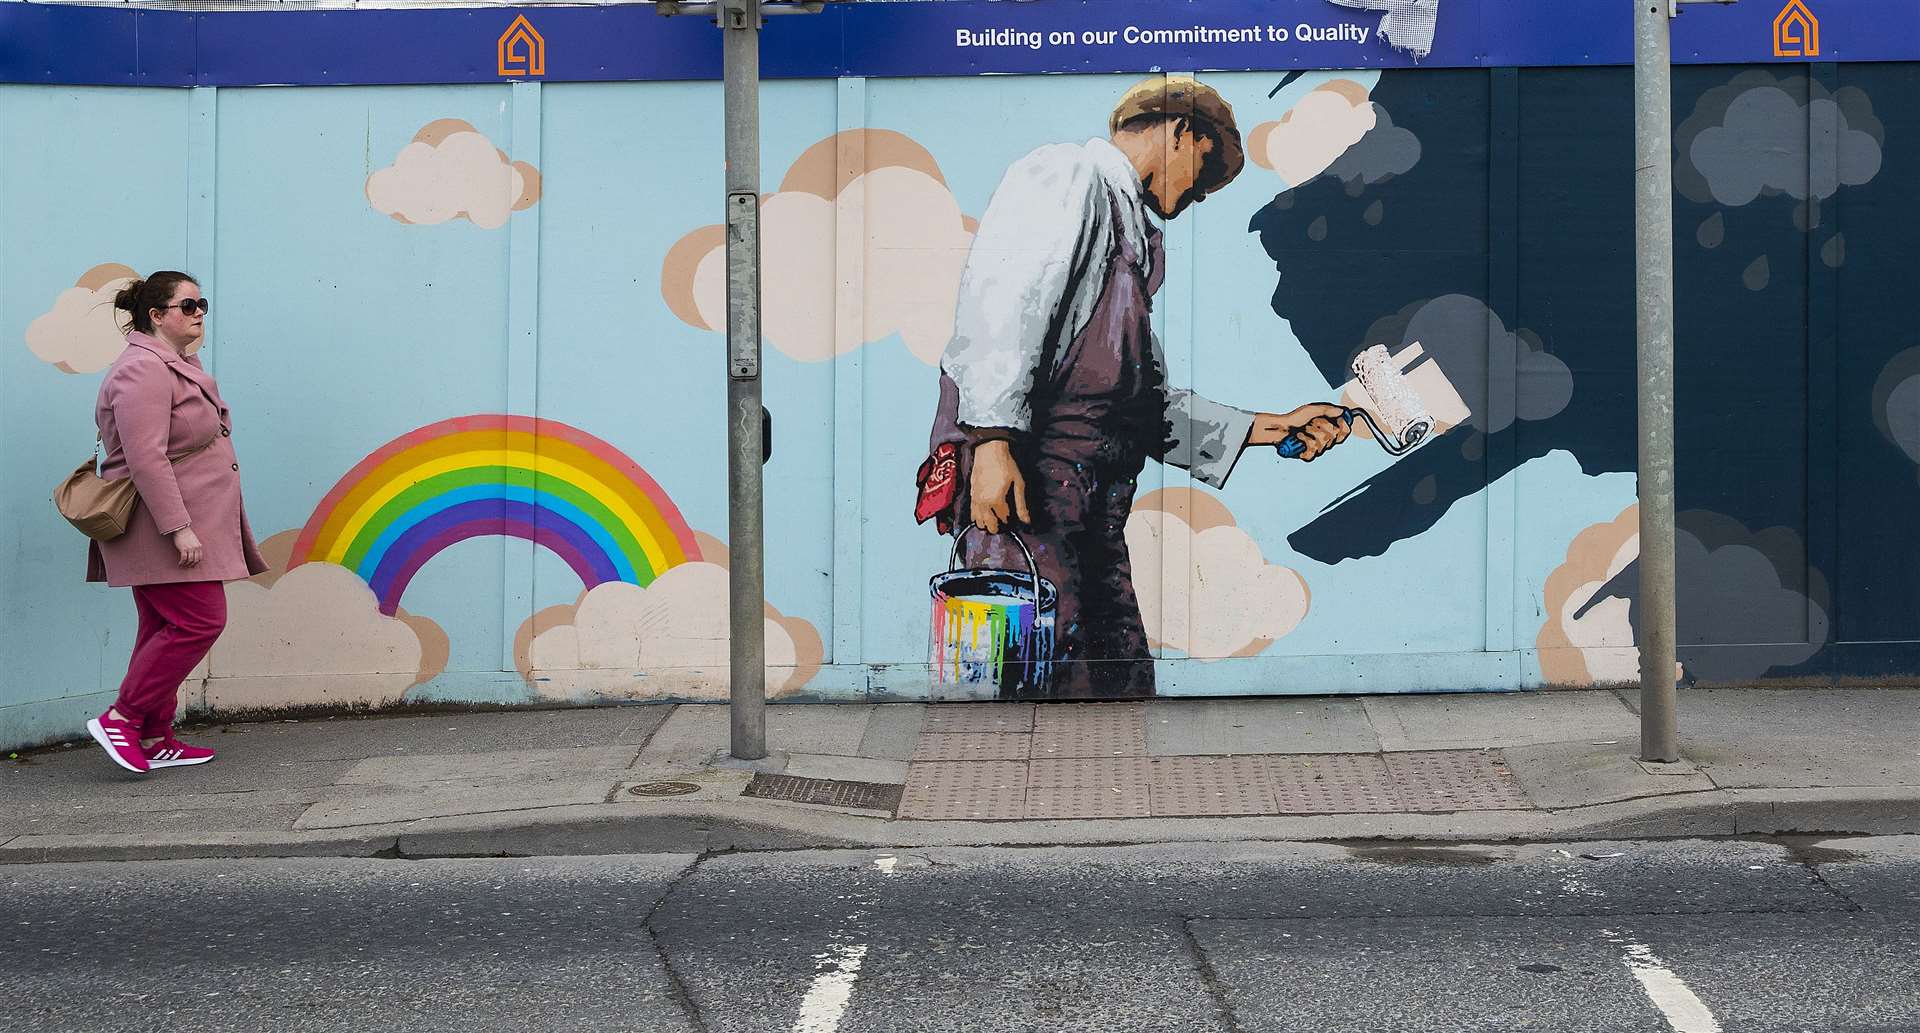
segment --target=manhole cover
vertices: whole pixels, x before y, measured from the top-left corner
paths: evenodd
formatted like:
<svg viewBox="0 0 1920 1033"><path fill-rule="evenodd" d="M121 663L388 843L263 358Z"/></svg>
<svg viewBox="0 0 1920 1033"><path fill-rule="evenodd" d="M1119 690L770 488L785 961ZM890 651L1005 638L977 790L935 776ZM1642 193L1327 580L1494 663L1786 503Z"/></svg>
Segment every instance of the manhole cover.
<svg viewBox="0 0 1920 1033"><path fill-rule="evenodd" d="M756 774L742 795L749 797L893 813L898 808L904 787L899 785L833 780L782 775Z"/></svg>
<svg viewBox="0 0 1920 1033"><path fill-rule="evenodd" d="M698 792L701 788L698 784L686 782L668 781L638 784L629 787L628 792L632 795L646 797L660 797L684 795Z"/></svg>

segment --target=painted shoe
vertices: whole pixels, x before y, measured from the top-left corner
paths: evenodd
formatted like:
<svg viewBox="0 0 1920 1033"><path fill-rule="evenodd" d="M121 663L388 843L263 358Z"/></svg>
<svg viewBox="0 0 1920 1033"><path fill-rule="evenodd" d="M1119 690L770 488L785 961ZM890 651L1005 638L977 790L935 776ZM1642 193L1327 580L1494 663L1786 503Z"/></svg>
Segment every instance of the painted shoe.
<svg viewBox="0 0 1920 1033"><path fill-rule="evenodd" d="M143 774L149 771L150 765L145 752L140 745L138 731L128 722L113 719L103 714L87 722L87 729L92 737L116 764L129 771Z"/></svg>
<svg viewBox="0 0 1920 1033"><path fill-rule="evenodd" d="M155 769L203 764L214 759L215 751L207 748L188 745L171 736L156 743L144 754L149 767Z"/></svg>

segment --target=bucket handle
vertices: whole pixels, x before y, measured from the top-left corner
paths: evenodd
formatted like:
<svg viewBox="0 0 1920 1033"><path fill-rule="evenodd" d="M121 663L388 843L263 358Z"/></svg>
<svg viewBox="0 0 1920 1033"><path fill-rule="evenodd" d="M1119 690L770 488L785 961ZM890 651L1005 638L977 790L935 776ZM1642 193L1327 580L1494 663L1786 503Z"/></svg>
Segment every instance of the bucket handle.
<svg viewBox="0 0 1920 1033"><path fill-rule="evenodd" d="M1020 536L1009 528L1001 533L1011 538L1020 549L1028 564L1032 579L1033 589L1034 619L1038 621L1041 611L1040 575L1033 555ZM970 522L956 533L953 548L950 555L949 572L957 571L960 551L968 532L976 529L977 525Z"/></svg>

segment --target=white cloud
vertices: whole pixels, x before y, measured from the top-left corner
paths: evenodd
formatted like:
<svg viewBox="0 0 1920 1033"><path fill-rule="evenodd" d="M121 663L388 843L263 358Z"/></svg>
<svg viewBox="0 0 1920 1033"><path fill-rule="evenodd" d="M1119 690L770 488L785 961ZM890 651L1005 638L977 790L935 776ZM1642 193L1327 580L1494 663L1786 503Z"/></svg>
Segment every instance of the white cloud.
<svg viewBox="0 0 1920 1033"><path fill-rule="evenodd" d="M323 705L388 705L400 702L408 688L435 673L444 660L444 634L437 648L424 647L416 622L431 635L438 629L420 617L389 617L379 613L377 599L362 579L346 568L326 563L305 563L265 584L243 580L227 585L229 624L208 658L207 704L214 709L238 710Z"/></svg>
<svg viewBox="0 0 1920 1033"><path fill-rule="evenodd" d="M114 308L114 297L136 277L134 271L119 265L102 265L83 275L78 285L65 289L57 296L52 307L29 323L24 337L30 350L40 359L70 373L93 373L108 367L126 346L126 336L120 321L122 314Z"/></svg>
<svg viewBox="0 0 1920 1033"><path fill-rule="evenodd" d="M1260 124L1250 135L1250 153L1255 163L1276 172L1290 188L1303 185L1327 170L1343 154L1377 125L1377 114L1366 87L1349 79L1334 79L1309 92L1277 121Z"/></svg>
<svg viewBox="0 0 1920 1033"><path fill-rule="evenodd" d="M1126 533L1137 596L1150 640L1202 660L1255 655L1295 629L1308 613L1310 602L1308 587L1295 570L1266 562L1256 541L1232 523L1230 514L1212 497L1196 504L1179 498L1194 489L1170 489L1142 498L1129 518ZM1163 579L1162 571L1185 572L1170 582ZM1189 516L1208 525L1197 529L1187 521ZM1207 520L1194 514L1211 514Z"/></svg>
<svg viewBox="0 0 1920 1033"><path fill-rule="evenodd" d="M764 197L761 212L762 246L763 335L776 349L801 362L825 361L898 334L913 355L930 365L936 364L952 332L960 279L973 238L971 224L925 151L908 141L879 156L878 146L867 153L874 166L833 190L836 179L814 175L820 144L797 162L786 179L800 184ZM725 327L725 251L720 235L705 227L683 237L663 266L662 289L670 308L689 324L717 332ZM835 261L842 248L860 248L858 262Z"/></svg>
<svg viewBox="0 0 1920 1033"><path fill-rule="evenodd" d="M675 697L718 700L727 698L729 669L728 568L708 561L673 566L645 588L622 582L604 583L586 592L568 618L563 607L550 619L537 619L522 630L524 673L539 696L571 700ZM820 640L809 624L784 617L770 607L763 624L770 695L789 695L800 690L820 666Z"/></svg>
<svg viewBox="0 0 1920 1033"><path fill-rule="evenodd" d="M539 172L526 162L512 162L483 135L466 124L451 119L430 124L400 151L393 164L372 173L366 181L365 193L374 210L411 224L435 224L462 217L485 229L504 226L512 211L528 208L539 198Z"/></svg>

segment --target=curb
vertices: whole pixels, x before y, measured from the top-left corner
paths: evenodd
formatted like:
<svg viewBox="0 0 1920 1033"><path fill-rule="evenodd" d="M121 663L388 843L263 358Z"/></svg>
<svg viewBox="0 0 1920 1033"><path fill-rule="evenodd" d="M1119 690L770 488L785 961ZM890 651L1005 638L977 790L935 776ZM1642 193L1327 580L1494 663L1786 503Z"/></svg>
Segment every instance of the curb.
<svg viewBox="0 0 1920 1033"><path fill-rule="evenodd" d="M655 853L711 853L853 848L1114 846L1175 842L1314 842L1318 841L1473 842L1736 837L1754 835L1895 835L1920 833L1920 792L1906 786L1777 790L1720 790L1560 809L1439 813L991 822L899 821L804 805L739 800L563 806L326 831L261 832L158 839L151 835L19 835L0 844L0 865L75 862L298 857L417 859Z"/></svg>

